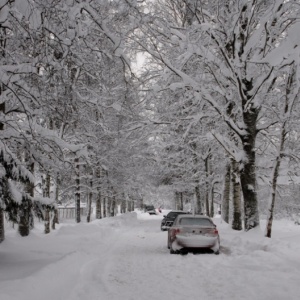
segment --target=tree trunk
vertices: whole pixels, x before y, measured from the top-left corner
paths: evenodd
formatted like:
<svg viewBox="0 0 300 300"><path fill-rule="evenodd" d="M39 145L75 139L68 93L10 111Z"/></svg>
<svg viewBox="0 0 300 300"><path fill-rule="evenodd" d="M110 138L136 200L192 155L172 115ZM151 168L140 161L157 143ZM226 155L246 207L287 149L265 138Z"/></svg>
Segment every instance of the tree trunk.
<svg viewBox="0 0 300 300"><path fill-rule="evenodd" d="M78 224L79 223L81 222L80 205L80 172L79 159L77 156L75 159L76 180L75 181L76 186L75 195L75 220Z"/></svg>
<svg viewBox="0 0 300 300"><path fill-rule="evenodd" d="M134 201L132 200L131 199L129 203L130 205L130 211L129 209L130 212L134 211L135 207L134 206Z"/></svg>
<svg viewBox="0 0 300 300"><path fill-rule="evenodd" d="M225 222L229 224L229 211L230 195L230 191L231 173L231 165L228 163L226 167L225 180L224 185L224 189L222 203L221 212L222 218Z"/></svg>
<svg viewBox="0 0 300 300"><path fill-rule="evenodd" d="M55 224L59 224L59 221L58 210L55 206L53 213L53 216L51 226L52 224L51 228L54 230L56 229Z"/></svg>
<svg viewBox="0 0 300 300"><path fill-rule="evenodd" d="M107 199L107 216L109 217L113 216L111 215L112 207L112 200L110 196L108 196Z"/></svg>
<svg viewBox="0 0 300 300"><path fill-rule="evenodd" d="M103 216L104 218L107 217L107 197L103 197Z"/></svg>
<svg viewBox="0 0 300 300"><path fill-rule="evenodd" d="M259 217L257 196L256 177L256 152L255 147L256 133L256 123L258 112L254 109L250 109L245 110L243 114L248 134L241 137L243 145L243 149L246 156L246 158L243 162L244 164L243 168L241 172L241 183L243 195L244 203L245 230L248 231L253 228L259 226Z"/></svg>
<svg viewBox="0 0 300 300"><path fill-rule="evenodd" d="M19 213L19 223L18 230L19 234L23 237L28 236L30 232L30 214L31 206L28 200L23 200L22 203L22 207Z"/></svg>
<svg viewBox="0 0 300 300"><path fill-rule="evenodd" d="M206 157L205 162L205 172L206 176L205 185L205 197L206 215L209 216L210 216L209 198L209 180L210 170L209 166L210 154Z"/></svg>
<svg viewBox="0 0 300 300"><path fill-rule="evenodd" d="M4 212L2 208L0 208L0 243L4 241L5 237L4 219Z"/></svg>
<svg viewBox="0 0 300 300"><path fill-rule="evenodd" d="M198 183L195 188L196 205L196 209L193 211L197 214L202 214L202 206L201 199L200 188L199 183Z"/></svg>
<svg viewBox="0 0 300 300"><path fill-rule="evenodd" d="M30 232L30 228L32 228L34 223L33 219L32 208L31 200L26 199L22 201L21 207L19 211L19 219L18 230L19 234L23 237L28 236ZM34 184L28 181L25 187L26 193L28 193L32 198L34 195ZM28 169L33 175L34 171L34 163L31 163ZM28 160L30 159L29 157Z"/></svg>
<svg viewBox="0 0 300 300"><path fill-rule="evenodd" d="M90 178L90 190L88 195L87 212L87 222L89 223L91 221L92 205L93 189L93 173L91 173Z"/></svg>
<svg viewBox="0 0 300 300"><path fill-rule="evenodd" d="M122 214L126 213L126 205L127 207L126 202L128 201L125 200L125 196L123 193L123 199L121 201L121 213L124 213Z"/></svg>
<svg viewBox="0 0 300 300"><path fill-rule="evenodd" d="M180 192L179 195L179 210L183 210L183 192Z"/></svg>
<svg viewBox="0 0 300 300"><path fill-rule="evenodd" d="M44 224L44 233L46 234L50 233L50 213L49 208L47 208L45 209Z"/></svg>
<svg viewBox="0 0 300 300"><path fill-rule="evenodd" d="M1 201L0 203L0 243L5 239L5 235L4 220L4 212L1 206ZM1 103L0 104L0 113L5 113L5 102ZM0 124L0 131L4 130L4 125L1 121ZM0 184L0 188L5 185ZM2 88L1 88L0 93L1 95L2 89ZM4 180L6 179L2 178L0 180ZM3 195L3 193L1 190L1 194Z"/></svg>
<svg viewBox="0 0 300 300"><path fill-rule="evenodd" d="M57 206L58 204L59 188L59 183L60 183L59 179L59 175L57 173L56 177L55 192L54 190L55 198L55 202ZM56 206L54 210L54 215L52 219L52 229L55 230L55 224L59 224L59 220L58 209Z"/></svg>
<svg viewBox="0 0 300 300"><path fill-rule="evenodd" d="M214 217L214 184L213 182L211 189L211 200L210 205L211 203L210 212L210 217Z"/></svg>
<svg viewBox="0 0 300 300"><path fill-rule="evenodd" d="M233 205L233 212L232 229L237 230L242 230L241 208L241 199L240 182L238 164L235 160L231 159L231 175L232 187L233 193L232 191Z"/></svg>
<svg viewBox="0 0 300 300"><path fill-rule="evenodd" d="M272 189L270 205L268 218L267 219L266 232L265 236L271 238L273 217L276 197L277 181L279 173L279 170L281 162L282 154L284 150L284 146L286 139L287 132L286 127L291 117L291 111L293 111L293 107L296 100L297 101L299 97L299 85L295 78L297 74L297 69L293 66L287 79L285 100L284 113L284 120L282 124L280 135L280 140L279 149L273 170L272 183ZM296 80L297 84L294 84Z"/></svg>
<svg viewBox="0 0 300 300"><path fill-rule="evenodd" d="M114 195L111 200L111 205L110 216L114 217L115 216L116 202Z"/></svg>
<svg viewBox="0 0 300 300"><path fill-rule="evenodd" d="M200 189L200 182L199 175L197 175L197 170L199 167L199 160L197 154L197 144L192 142L191 147L194 151L193 155L194 173L197 177L195 181L196 186L195 187L195 201L193 209L193 213L200 214L202 214L202 205Z"/></svg>
<svg viewBox="0 0 300 300"><path fill-rule="evenodd" d="M44 233L46 234L50 233L50 210L47 206L45 210L44 223ZM43 196L49 198L50 196L50 180L51 180L49 172L48 174L47 172L46 177L43 186L44 191L43 192Z"/></svg>
<svg viewBox="0 0 300 300"><path fill-rule="evenodd" d="M144 202L143 197L142 195L139 201L139 207L140 209L144 209Z"/></svg>
<svg viewBox="0 0 300 300"><path fill-rule="evenodd" d="M99 165L96 172L97 182L97 190L96 207L96 219L101 219L102 217L101 203L102 201L101 184L101 168ZM103 206L103 214L105 218L104 208ZM104 207L104 202L103 205Z"/></svg>
<svg viewBox="0 0 300 300"><path fill-rule="evenodd" d="M271 238L272 228L273 217L275 204L276 196L277 181L279 173L279 170L281 162L281 154L284 149L285 138L286 134L285 125L286 127L286 122L284 122L284 123L281 130L281 137L278 155L277 155L275 163L273 170L272 183L272 189L271 198L268 217L267 218L266 231L265 236L269 238Z"/></svg>
<svg viewBox="0 0 300 300"><path fill-rule="evenodd" d="M275 204L276 196L276 190L278 174L278 170L280 165L280 160L278 160L276 159L275 167L274 168L274 172L272 180L272 189L270 205L268 213L266 228L265 236L269 238L271 238L272 230L273 217Z"/></svg>
<svg viewBox="0 0 300 300"><path fill-rule="evenodd" d="M99 189L97 193L96 206L96 219L100 219L102 218L101 203L102 201L101 196L101 192ZM105 214L104 210L105 210L103 206L103 214L105 218ZM103 205L104 207L105 200L103 201Z"/></svg>
<svg viewBox="0 0 300 300"><path fill-rule="evenodd" d="M179 192L176 191L174 195L175 209L175 210L179 210L179 196L180 198Z"/></svg>

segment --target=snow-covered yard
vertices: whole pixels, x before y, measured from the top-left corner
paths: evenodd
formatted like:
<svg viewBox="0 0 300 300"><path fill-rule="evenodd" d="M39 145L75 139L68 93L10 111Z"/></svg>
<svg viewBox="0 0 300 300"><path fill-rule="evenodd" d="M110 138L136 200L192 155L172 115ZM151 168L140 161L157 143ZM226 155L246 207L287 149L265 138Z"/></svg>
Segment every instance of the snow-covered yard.
<svg viewBox="0 0 300 300"><path fill-rule="evenodd" d="M103 300L135 300L166 299L179 300L190 299L217 300L222 299L234 300L252 299L259 300L295 300L300 298L300 227L288 221L275 221L272 239L263 238L263 231L257 230L249 233L232 231L220 218L214 219L220 232L222 246L220 255L206 254L170 255L167 246L167 232L160 231L160 222L163 215L153 216L138 212L101 220L95 220L89 224L61 223L56 230L47 235L43 235L41 223L28 238L20 238L13 229L7 229L6 239L0 246L0 300L7 300L54 300L98 299ZM264 228L263 221L260 227Z"/></svg>

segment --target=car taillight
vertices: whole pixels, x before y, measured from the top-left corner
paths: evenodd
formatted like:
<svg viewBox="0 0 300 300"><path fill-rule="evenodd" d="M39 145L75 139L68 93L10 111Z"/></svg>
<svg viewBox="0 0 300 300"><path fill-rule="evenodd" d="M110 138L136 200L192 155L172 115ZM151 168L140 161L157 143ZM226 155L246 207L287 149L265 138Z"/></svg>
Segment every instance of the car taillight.
<svg viewBox="0 0 300 300"><path fill-rule="evenodd" d="M204 235L208 236L217 236L218 234L218 230L216 229L212 229L210 230L209 231L209 232Z"/></svg>
<svg viewBox="0 0 300 300"><path fill-rule="evenodd" d="M173 234L176 235L180 233L180 229L179 228L175 228L177 229L174 229Z"/></svg>

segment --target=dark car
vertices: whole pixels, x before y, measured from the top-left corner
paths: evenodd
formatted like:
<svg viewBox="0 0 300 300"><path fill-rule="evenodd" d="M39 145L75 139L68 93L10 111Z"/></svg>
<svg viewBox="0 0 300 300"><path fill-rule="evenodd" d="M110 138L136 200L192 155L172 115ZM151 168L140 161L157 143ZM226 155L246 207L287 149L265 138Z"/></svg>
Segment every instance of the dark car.
<svg viewBox="0 0 300 300"><path fill-rule="evenodd" d="M168 232L168 237L167 244L171 254L178 253L186 253L190 251L209 250L215 253L215 254L219 254L220 243L220 239L218 231L216 226L213 222L211 218L203 215L179 215L176 219L171 227Z"/></svg>
<svg viewBox="0 0 300 300"><path fill-rule="evenodd" d="M163 216L163 218L161 222L161 230L164 231L168 230L173 224L174 221L178 215L183 214L187 214L189 213L181 210L171 210L167 215Z"/></svg>
<svg viewBox="0 0 300 300"><path fill-rule="evenodd" d="M156 215L156 211L154 206L152 205L146 205L145 204L144 209L145 212L150 214L151 215Z"/></svg>

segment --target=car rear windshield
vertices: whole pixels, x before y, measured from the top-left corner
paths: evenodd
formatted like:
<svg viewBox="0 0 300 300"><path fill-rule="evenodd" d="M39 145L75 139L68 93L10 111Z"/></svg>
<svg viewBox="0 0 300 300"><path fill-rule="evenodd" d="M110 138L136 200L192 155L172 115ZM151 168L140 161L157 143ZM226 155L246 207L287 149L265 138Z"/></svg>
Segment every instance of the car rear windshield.
<svg viewBox="0 0 300 300"><path fill-rule="evenodd" d="M185 212L171 212L166 216L169 218L174 218L178 216L180 214L185 214Z"/></svg>
<svg viewBox="0 0 300 300"><path fill-rule="evenodd" d="M154 210L155 209L153 205L148 205L150 206L146 206L146 210Z"/></svg>
<svg viewBox="0 0 300 300"><path fill-rule="evenodd" d="M180 225L186 225L190 226L191 225L204 226L211 227L213 225L211 221L209 219L201 218L181 218L180 221Z"/></svg>

